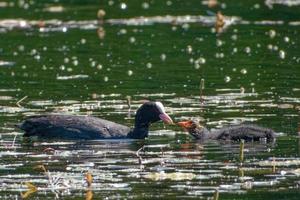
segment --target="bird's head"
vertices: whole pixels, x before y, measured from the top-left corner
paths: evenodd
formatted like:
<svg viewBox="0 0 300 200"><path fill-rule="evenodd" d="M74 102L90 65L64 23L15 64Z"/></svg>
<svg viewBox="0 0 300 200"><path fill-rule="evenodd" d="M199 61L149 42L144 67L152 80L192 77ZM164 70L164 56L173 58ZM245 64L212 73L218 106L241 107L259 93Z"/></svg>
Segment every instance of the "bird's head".
<svg viewBox="0 0 300 200"><path fill-rule="evenodd" d="M204 127L199 124L200 123L192 120L188 120L186 121L182 121L177 123L177 124L190 134L196 138L199 139L203 139L206 135L208 132L208 130Z"/></svg>
<svg viewBox="0 0 300 200"><path fill-rule="evenodd" d="M165 123L168 124L173 124L173 122L171 118L165 111L165 109L162 103L160 102L146 102L137 110L135 118L135 126L138 127L147 127L152 123L154 123L161 120Z"/></svg>

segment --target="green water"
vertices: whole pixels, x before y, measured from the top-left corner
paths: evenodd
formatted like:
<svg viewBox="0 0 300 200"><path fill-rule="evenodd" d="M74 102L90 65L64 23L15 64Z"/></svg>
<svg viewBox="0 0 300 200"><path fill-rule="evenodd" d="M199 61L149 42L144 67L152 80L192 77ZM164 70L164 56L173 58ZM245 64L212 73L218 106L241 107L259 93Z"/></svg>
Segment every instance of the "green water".
<svg viewBox="0 0 300 200"><path fill-rule="evenodd" d="M223 1L211 9L201 1L192 0L184 1L94 1L35 1L0 1L0 157L0 199L19 199L29 188L24 184L29 181L39 189L30 195L28 199L88 199L92 193L94 199L173 199L211 199L217 189L221 199L299 199L299 143L298 132L300 92L300 62L299 19L300 5L288 6L286 1L280 4L273 4L272 10L262 1ZM274 129L280 135L275 143L267 144L263 142L245 144L245 160L241 170L239 162L239 143L209 141L201 143L194 140L177 127L157 123L152 125L149 138L143 141L28 141L22 138L22 133L13 126L27 116L53 112L97 116L131 126L135 109L146 99L161 101L172 118L176 121L187 119L196 119L211 129L244 122L257 124ZM214 21L213 14L220 10L228 17L227 26L222 34L213 33ZM176 17L185 15L202 16L204 20L192 22L185 16L180 23ZM92 173L94 179L91 188L87 187L84 176L88 171ZM98 22L97 13L99 9L105 10L104 23ZM44 165L50 172L50 178L35 166ZM132 110L128 110L126 96L132 96ZM200 79L204 79L205 86L200 100ZM149 24L127 24L131 22L140 22L143 15ZM142 159L141 164L135 152L144 146L144 151L139 152ZM55 152L42 152L49 147L54 148ZM173 16L170 22L164 23L168 15ZM230 19L236 19L235 23L229 24ZM104 36L99 38L99 28ZM273 164L277 168L272 172Z"/></svg>

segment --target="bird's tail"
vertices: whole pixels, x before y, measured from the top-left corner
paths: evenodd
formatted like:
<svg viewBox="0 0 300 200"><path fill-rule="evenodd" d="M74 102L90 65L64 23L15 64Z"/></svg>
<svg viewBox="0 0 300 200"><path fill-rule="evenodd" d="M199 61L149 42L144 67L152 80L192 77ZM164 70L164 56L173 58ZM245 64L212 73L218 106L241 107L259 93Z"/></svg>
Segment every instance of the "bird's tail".
<svg viewBox="0 0 300 200"><path fill-rule="evenodd" d="M21 129L22 129L23 123L17 123L19 124L14 124L15 127Z"/></svg>

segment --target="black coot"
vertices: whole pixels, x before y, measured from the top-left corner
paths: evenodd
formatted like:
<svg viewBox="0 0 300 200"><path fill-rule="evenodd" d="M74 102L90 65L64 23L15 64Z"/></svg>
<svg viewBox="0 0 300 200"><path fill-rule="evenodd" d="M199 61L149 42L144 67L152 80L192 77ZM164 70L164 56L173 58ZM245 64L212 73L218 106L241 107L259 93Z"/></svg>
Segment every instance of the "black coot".
<svg viewBox="0 0 300 200"><path fill-rule="evenodd" d="M202 140L208 139L221 140L231 140L235 141L243 139L243 140L248 141L257 141L264 138L268 141L269 141L273 140L275 136L275 132L271 129L260 127L256 125L244 124L239 125L235 125L209 131L208 129L202 126L197 122L190 120L189 121L185 121L179 122L177 124L182 127L186 130L193 136L197 139Z"/></svg>
<svg viewBox="0 0 300 200"><path fill-rule="evenodd" d="M137 110L135 118L135 124L133 129L123 125L99 118L88 116L57 115L46 115L29 117L18 126L21 129L25 131L24 137L35 136L46 138L78 139L117 139L124 138L143 139L148 136L148 131L150 124L161 120L168 124L173 123L172 119L165 113L164 106L159 102L146 102Z"/></svg>

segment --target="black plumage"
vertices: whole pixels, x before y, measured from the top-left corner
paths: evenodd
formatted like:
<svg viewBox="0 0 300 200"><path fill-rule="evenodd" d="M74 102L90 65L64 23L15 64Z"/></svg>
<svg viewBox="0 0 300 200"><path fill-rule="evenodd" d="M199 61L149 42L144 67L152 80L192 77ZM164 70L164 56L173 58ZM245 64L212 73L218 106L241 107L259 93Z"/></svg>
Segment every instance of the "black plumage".
<svg viewBox="0 0 300 200"><path fill-rule="evenodd" d="M252 141L257 141L264 138L268 141L269 141L273 140L275 136L275 132L271 129L266 128L255 125L247 124L235 125L224 127L220 129L214 129L209 131L208 129L202 126L197 122L191 120L189 121L179 122L178 125L182 127L188 131L191 135L197 139L202 140L208 139L221 140L231 140L235 141L239 140Z"/></svg>
<svg viewBox="0 0 300 200"><path fill-rule="evenodd" d="M60 115L50 115L32 116L23 121L19 126L19 128L25 131L24 137L35 136L46 138L77 139L83 140L94 139L118 139L125 138L142 139L148 136L149 124L162 120L167 123L173 123L171 118L166 114L163 105L159 102L146 102L138 109L135 118L135 125L133 129L123 125L103 119L89 116Z"/></svg>

